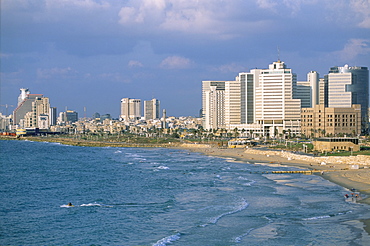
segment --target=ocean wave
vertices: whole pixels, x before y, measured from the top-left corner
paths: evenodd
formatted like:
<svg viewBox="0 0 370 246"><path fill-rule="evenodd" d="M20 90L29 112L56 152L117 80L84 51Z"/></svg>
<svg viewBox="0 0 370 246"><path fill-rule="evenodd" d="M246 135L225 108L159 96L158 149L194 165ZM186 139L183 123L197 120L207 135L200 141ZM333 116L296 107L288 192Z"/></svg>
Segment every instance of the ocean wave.
<svg viewBox="0 0 370 246"><path fill-rule="evenodd" d="M252 228L250 229L245 233L241 235L234 238L234 242L236 243L240 243L242 240L242 238L250 234L250 232L254 230L256 228Z"/></svg>
<svg viewBox="0 0 370 246"><path fill-rule="evenodd" d="M152 245L155 246L166 246L166 245L171 243L180 239L180 233L176 233L178 234L171 235L167 237L161 239L154 244Z"/></svg>
<svg viewBox="0 0 370 246"><path fill-rule="evenodd" d="M317 216L309 218L302 219L305 220L314 220L328 218L333 217L329 215L323 215L321 216Z"/></svg>
<svg viewBox="0 0 370 246"><path fill-rule="evenodd" d="M241 203L233 210L222 214L218 216L211 219L210 222L212 224L216 224L222 217L236 213L241 211L245 209L249 206L249 202L248 204L244 198ZM203 226L205 226L204 224Z"/></svg>
<svg viewBox="0 0 370 246"><path fill-rule="evenodd" d="M324 215L316 216L308 218L304 218L303 220L308 221L313 220L324 219L337 216L342 215L349 214L347 213L352 213L352 211L347 211L343 212L340 212L336 214L328 215Z"/></svg>
<svg viewBox="0 0 370 246"><path fill-rule="evenodd" d="M250 186L255 183L257 182L254 180L250 180L247 178L240 176L236 179L246 181L251 181L249 182L241 184L244 186Z"/></svg>
<svg viewBox="0 0 370 246"><path fill-rule="evenodd" d="M244 237L245 237L250 234L253 230L264 227L265 226L273 222L274 221L266 216L261 217L265 219L268 221L266 224L262 225L259 227L255 228L251 228L245 233L241 235L234 238L234 242L236 243L240 243Z"/></svg>

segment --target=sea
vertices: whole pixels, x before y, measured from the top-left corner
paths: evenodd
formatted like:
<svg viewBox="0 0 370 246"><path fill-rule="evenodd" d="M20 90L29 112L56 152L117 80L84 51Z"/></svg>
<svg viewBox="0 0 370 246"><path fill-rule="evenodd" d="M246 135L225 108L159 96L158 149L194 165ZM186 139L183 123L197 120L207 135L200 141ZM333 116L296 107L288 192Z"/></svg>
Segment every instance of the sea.
<svg viewBox="0 0 370 246"><path fill-rule="evenodd" d="M362 220L370 218L370 206L344 200L344 194L351 192L316 175L294 174L272 174L270 171L299 170L295 168L256 161L238 162L234 160L203 155L185 150L158 148L81 147L45 142L19 141L0 141L1 152L0 187L0 245L152 245L156 246L175 245L337 245L370 245L370 237L364 230ZM69 202L74 206L67 206Z"/></svg>

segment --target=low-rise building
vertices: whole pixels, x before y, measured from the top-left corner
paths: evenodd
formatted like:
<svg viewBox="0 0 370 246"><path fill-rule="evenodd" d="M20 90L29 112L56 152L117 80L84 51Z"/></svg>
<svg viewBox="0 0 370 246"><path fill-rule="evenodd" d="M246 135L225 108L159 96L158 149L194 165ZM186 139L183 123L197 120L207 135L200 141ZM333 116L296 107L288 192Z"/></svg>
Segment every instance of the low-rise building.
<svg viewBox="0 0 370 246"><path fill-rule="evenodd" d="M314 150L316 150L320 152L343 151L360 151L359 140L358 138L318 138L317 140L313 142L314 146Z"/></svg>
<svg viewBox="0 0 370 246"><path fill-rule="evenodd" d="M301 115L301 134L304 134L306 136L316 137L349 135L356 136L361 133L361 105L357 104L353 104L351 108L332 108L324 107L324 105L317 105L312 108L302 108Z"/></svg>

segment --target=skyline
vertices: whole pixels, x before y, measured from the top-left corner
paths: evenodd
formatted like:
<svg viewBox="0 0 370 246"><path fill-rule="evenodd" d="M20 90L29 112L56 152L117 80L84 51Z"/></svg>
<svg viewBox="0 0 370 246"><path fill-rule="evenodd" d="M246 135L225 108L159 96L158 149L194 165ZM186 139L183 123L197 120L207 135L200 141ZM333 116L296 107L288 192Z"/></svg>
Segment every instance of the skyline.
<svg viewBox="0 0 370 246"><path fill-rule="evenodd" d="M80 113L87 107L87 117L96 112L103 114L110 113L115 119L120 113L120 100L126 97L147 100L155 98L161 101L161 109L166 109L169 116L198 116L201 108L201 85L203 80L231 80L240 73L256 68L267 68L271 62L281 59L297 74L298 80L306 80L307 72L318 71L321 77L328 73L330 67L347 65L370 67L370 2L358 0L321 1L315 0L286 1L268 0L247 1L237 0L232 1L158 0L133 1L53 0L36 1L28 0L2 0L1 8L1 105L7 104L16 106L20 88L29 88L32 93L38 93L50 98L50 104L61 112L67 107ZM1 107L1 112L5 112L5 107Z"/></svg>

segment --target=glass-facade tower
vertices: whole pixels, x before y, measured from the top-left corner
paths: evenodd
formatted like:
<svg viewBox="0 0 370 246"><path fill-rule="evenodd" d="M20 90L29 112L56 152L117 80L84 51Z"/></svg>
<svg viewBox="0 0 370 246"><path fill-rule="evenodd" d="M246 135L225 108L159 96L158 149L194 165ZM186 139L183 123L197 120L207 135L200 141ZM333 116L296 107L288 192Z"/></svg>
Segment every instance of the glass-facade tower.
<svg viewBox="0 0 370 246"><path fill-rule="evenodd" d="M360 104L361 106L362 130L365 130L368 126L368 119L369 97L369 71L367 67L361 67L355 66L351 67L347 65L341 67L331 67L329 73L326 77L327 81L327 91L328 89L327 97L328 107L339 108L345 107L350 108L354 104Z"/></svg>

